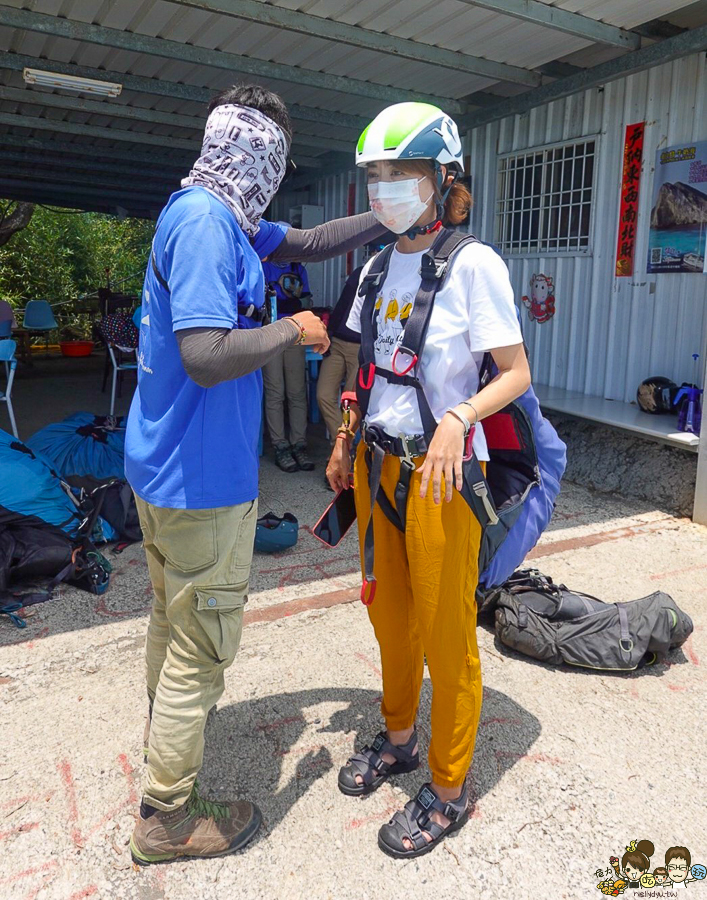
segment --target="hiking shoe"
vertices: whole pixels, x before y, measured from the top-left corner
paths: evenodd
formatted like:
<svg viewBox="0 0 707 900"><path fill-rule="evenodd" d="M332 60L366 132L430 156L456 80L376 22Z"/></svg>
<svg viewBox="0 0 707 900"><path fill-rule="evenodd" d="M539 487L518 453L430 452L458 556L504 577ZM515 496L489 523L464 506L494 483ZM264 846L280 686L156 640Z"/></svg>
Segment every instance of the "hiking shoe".
<svg viewBox="0 0 707 900"><path fill-rule="evenodd" d="M142 802L139 817L130 840L130 850L134 862L140 865L166 862L183 857L209 858L222 856L235 852L243 847L255 836L262 822L262 816L256 805L246 801L239 801L218 803L199 797L196 784L187 803L173 811L165 812L153 808Z"/></svg>
<svg viewBox="0 0 707 900"><path fill-rule="evenodd" d="M290 473L296 472L298 470L298 466L293 457L290 447L286 445L275 448L275 454L276 464L284 471Z"/></svg>
<svg viewBox="0 0 707 900"><path fill-rule="evenodd" d="M316 467L308 455L306 445L303 443L295 445L292 449L292 456L301 470L306 471L311 471Z"/></svg>

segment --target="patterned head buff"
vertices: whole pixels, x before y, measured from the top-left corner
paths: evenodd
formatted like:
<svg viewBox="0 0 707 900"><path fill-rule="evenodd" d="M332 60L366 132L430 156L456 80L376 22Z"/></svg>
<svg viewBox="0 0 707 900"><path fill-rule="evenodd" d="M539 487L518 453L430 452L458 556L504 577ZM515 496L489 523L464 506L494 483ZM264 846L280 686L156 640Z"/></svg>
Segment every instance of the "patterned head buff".
<svg viewBox="0 0 707 900"><path fill-rule="evenodd" d="M243 231L252 236L256 234L259 221L277 190L285 173L288 149L288 139L280 127L268 117L253 108L228 104L216 107L209 115L206 125L201 154L186 178L181 181L182 186L199 185L211 191L230 207Z"/></svg>

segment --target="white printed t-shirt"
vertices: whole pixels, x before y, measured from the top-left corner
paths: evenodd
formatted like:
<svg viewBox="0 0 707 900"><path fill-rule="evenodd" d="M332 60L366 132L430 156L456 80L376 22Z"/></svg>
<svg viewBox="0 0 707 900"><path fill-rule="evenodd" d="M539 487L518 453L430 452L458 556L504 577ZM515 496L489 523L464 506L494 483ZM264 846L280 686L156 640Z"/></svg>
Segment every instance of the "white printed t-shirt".
<svg viewBox="0 0 707 900"><path fill-rule="evenodd" d="M422 356L417 373L434 416L439 422L448 408L472 397L478 390L479 370L485 351L523 343L507 267L495 251L482 243L472 243L461 248L455 256L441 289L437 292ZM391 254L388 272L377 298L378 336L375 347L376 368L392 371L392 360L421 283L420 266L424 251L402 254L395 248ZM366 419L368 425L376 425L392 436L422 434L423 428L415 388L390 384L378 377L372 388ZM361 312L364 298L357 295L347 322L352 331L361 333ZM481 462L489 458L482 426L476 426L473 449ZM409 364L410 357L401 354L395 364L399 372ZM368 273L370 262L362 270L361 279Z"/></svg>

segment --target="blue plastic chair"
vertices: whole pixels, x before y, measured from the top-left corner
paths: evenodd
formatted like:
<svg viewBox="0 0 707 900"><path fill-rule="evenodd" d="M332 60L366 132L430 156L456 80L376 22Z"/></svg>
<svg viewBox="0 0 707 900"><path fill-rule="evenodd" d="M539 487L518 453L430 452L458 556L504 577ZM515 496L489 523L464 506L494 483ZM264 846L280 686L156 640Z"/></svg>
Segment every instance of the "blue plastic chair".
<svg viewBox="0 0 707 900"><path fill-rule="evenodd" d="M0 320L0 340L11 337L12 333L12 320Z"/></svg>
<svg viewBox="0 0 707 900"><path fill-rule="evenodd" d="M45 348L48 354L49 331L59 328L48 300L34 300L27 303L24 312L23 327L25 331L32 333L45 333Z"/></svg>
<svg viewBox="0 0 707 900"><path fill-rule="evenodd" d="M0 390L0 402L7 403L12 433L18 439L18 433L11 398L12 389L17 363L15 357L16 341L9 339L0 341L0 361L4 362L7 378L7 383L5 391Z"/></svg>

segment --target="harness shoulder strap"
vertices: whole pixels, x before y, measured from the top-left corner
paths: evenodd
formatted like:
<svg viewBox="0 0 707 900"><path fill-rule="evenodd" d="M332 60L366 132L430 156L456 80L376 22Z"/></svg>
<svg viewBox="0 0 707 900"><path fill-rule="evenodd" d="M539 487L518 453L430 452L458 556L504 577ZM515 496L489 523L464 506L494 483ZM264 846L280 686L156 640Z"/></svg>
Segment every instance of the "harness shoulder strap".
<svg viewBox="0 0 707 900"><path fill-rule="evenodd" d="M169 293L170 293L169 285L167 281L161 273L157 265L154 249L152 247L151 252L151 265L153 273L155 277L162 287Z"/></svg>

